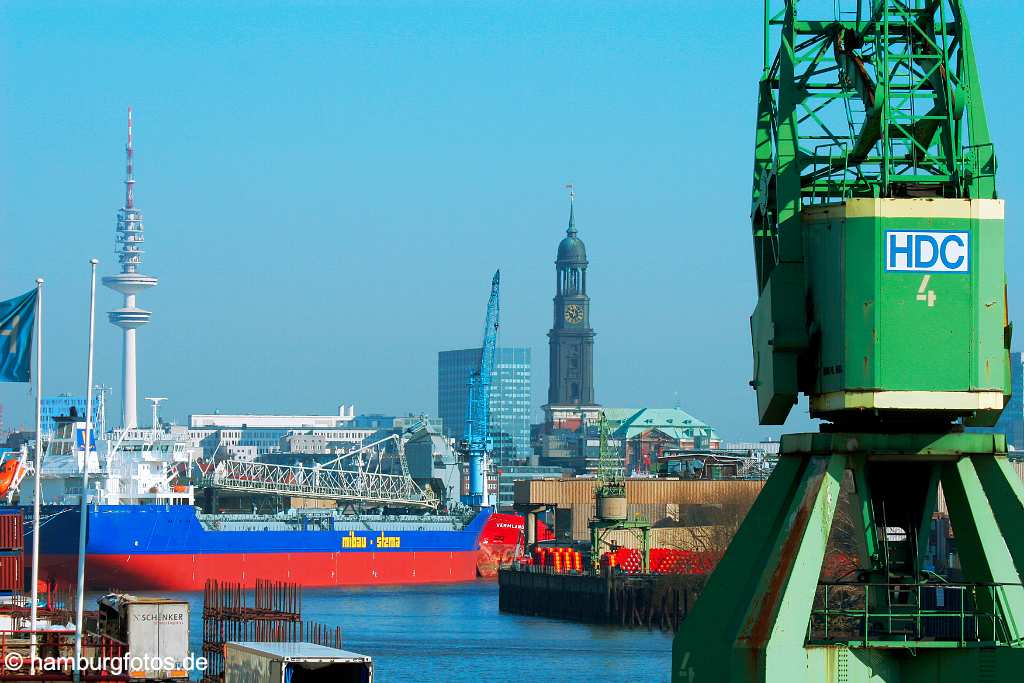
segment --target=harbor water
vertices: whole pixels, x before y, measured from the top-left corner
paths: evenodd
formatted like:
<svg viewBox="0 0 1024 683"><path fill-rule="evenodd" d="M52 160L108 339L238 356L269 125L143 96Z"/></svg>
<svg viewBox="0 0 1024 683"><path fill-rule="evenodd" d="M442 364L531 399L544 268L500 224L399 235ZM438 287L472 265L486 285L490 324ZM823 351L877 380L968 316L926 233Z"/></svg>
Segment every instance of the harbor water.
<svg viewBox="0 0 1024 683"><path fill-rule="evenodd" d="M302 603L303 618L343 628L344 648L373 656L377 683L437 682L442 683L513 683L597 676L602 679L646 683L669 683L672 638L666 634L503 614L499 613L496 581L479 581L468 584L303 590ZM202 593L175 594L191 603L191 643L194 653L202 652Z"/></svg>

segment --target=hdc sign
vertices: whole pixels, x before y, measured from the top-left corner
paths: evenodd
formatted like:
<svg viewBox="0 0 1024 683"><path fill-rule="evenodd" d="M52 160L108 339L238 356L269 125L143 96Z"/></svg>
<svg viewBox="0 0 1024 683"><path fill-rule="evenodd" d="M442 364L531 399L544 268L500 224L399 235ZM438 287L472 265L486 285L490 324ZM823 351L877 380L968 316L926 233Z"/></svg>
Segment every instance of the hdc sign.
<svg viewBox="0 0 1024 683"><path fill-rule="evenodd" d="M963 273L969 272L969 231L931 231L891 230L885 232L885 270L899 272Z"/></svg>

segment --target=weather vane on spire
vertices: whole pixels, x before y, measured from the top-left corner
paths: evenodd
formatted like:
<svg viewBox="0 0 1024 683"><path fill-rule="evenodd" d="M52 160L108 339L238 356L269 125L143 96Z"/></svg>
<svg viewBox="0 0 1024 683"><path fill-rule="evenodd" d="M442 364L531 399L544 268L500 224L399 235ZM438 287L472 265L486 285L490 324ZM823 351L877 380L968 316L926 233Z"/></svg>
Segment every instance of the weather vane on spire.
<svg viewBox="0 0 1024 683"><path fill-rule="evenodd" d="M568 191L570 200L570 211L569 224L567 232L570 236L574 236L576 234L574 217L574 202L575 196L574 185L568 182L565 186Z"/></svg>

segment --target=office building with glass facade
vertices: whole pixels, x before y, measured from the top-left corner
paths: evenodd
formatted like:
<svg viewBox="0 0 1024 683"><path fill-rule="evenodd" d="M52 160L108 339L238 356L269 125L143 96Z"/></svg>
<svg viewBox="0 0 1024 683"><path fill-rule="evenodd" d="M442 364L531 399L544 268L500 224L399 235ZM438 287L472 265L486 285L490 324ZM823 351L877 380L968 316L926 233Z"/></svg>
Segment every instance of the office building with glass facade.
<svg viewBox="0 0 1024 683"><path fill-rule="evenodd" d="M531 456L530 435L531 388L532 372L531 349L526 347L500 347L496 349L490 397L490 434L492 441L491 458L497 467L526 463ZM442 419L444 432L450 438L463 439L465 434L468 382L471 372L479 366L481 348L438 352L438 415Z"/></svg>
<svg viewBox="0 0 1024 683"><path fill-rule="evenodd" d="M75 408L76 414L84 420L86 412L86 398L82 396L74 396L64 393L56 396L44 396L41 401L41 431L44 438L51 438L56 428L55 417L69 415L71 408ZM105 428L104 401L99 393L93 395L93 424L101 431Z"/></svg>

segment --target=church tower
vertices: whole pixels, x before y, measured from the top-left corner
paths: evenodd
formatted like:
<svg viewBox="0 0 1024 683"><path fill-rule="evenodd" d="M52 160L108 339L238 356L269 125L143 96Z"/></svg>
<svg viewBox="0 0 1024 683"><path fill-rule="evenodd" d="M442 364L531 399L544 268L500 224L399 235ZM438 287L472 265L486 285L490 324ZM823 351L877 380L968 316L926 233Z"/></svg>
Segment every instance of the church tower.
<svg viewBox="0 0 1024 683"><path fill-rule="evenodd" d="M590 299L587 293L587 259L585 245L578 236L574 216L574 193L570 185L570 215L566 236L559 244L557 254L553 328L549 331L550 365L548 404L544 407L548 425L554 425L565 419L579 420L582 416L592 420L600 410L596 404L593 377L593 348L595 333L590 325Z"/></svg>

